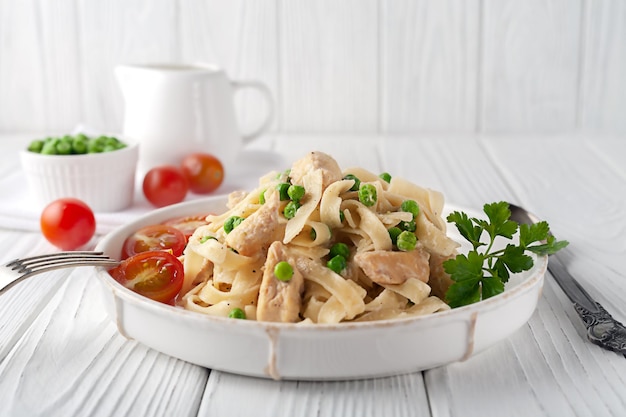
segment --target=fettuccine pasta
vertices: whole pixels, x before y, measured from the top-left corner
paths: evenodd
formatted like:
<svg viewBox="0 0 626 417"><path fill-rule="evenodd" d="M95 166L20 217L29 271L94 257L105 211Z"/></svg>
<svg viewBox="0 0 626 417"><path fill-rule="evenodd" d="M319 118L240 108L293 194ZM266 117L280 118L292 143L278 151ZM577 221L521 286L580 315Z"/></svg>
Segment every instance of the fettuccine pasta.
<svg viewBox="0 0 626 417"><path fill-rule="evenodd" d="M388 182L362 168L341 170L334 158L320 152L311 152L284 172L273 172L261 178L257 188L249 192L231 194L226 212L206 217L208 224L197 228L190 238L182 258L185 270L185 278L179 304L187 309L211 315L228 316L235 309L241 311L247 319L280 322L321 323L379 320L430 314L449 309L441 298L450 281L440 264L456 254L458 245L446 235L446 225L442 215L444 201L441 193L418 186L400 178L393 178Z"/></svg>

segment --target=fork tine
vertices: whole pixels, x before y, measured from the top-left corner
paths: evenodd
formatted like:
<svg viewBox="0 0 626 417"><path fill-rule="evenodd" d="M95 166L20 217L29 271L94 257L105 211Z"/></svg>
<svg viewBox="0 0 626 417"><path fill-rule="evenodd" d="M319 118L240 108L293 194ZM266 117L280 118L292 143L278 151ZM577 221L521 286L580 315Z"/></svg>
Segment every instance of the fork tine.
<svg viewBox="0 0 626 417"><path fill-rule="evenodd" d="M45 261L49 259L57 259L78 258L86 256L91 256L106 257L103 252L85 251L66 251L60 252L34 256L26 258L21 258L15 259L4 266L10 267L14 265L21 265L28 264L34 262Z"/></svg>
<svg viewBox="0 0 626 417"><path fill-rule="evenodd" d="M65 251L14 260L4 265L0 266L0 295L9 288L26 278L41 273L57 269L72 267L89 266L108 266L113 267L118 265L120 262L109 257L102 252L86 251Z"/></svg>
<svg viewBox="0 0 626 417"><path fill-rule="evenodd" d="M45 256L35 256L35 257L19 259L13 262L13 265L26 266L30 265L45 264L45 263L61 261L65 262L69 262L77 260L87 260L112 259L108 256L97 252L85 252L73 254L72 253L60 252L55 255Z"/></svg>
<svg viewBox="0 0 626 417"><path fill-rule="evenodd" d="M78 266L95 265L110 266L117 265L119 262L113 259L106 257L84 257L80 258L69 258L47 259L44 261L31 262L26 264L15 264L11 269L19 273L30 272L41 272L67 266Z"/></svg>
<svg viewBox="0 0 626 417"><path fill-rule="evenodd" d="M120 262L112 259L98 259L96 260L86 260L64 261L51 262L46 264L39 265L34 267L24 268L17 272L22 273L25 275L30 275L37 274L63 268L71 267L88 266L116 266Z"/></svg>

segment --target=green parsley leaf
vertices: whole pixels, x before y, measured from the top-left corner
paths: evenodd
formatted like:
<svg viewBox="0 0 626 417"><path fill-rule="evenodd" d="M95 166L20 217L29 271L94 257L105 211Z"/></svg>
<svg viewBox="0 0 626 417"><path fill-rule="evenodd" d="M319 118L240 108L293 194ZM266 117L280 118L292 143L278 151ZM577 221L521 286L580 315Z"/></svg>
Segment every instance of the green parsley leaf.
<svg viewBox="0 0 626 417"><path fill-rule="evenodd" d="M509 220L511 213L507 202L500 202L498 203L486 204L483 209L488 218L490 223L486 223L485 221L479 221L481 224L493 239L497 236L502 236L510 239L516 233L518 226L516 222Z"/></svg>
<svg viewBox="0 0 626 417"><path fill-rule="evenodd" d="M549 232L549 227L547 222L544 221L531 225L525 224L520 225L520 245L527 247L532 243L541 241L547 239Z"/></svg>
<svg viewBox="0 0 626 417"><path fill-rule="evenodd" d="M566 247L570 243L567 241L558 241L551 235L549 235L546 241L546 243L532 246L525 248L529 251L541 256L546 255L551 255Z"/></svg>
<svg viewBox="0 0 626 417"><path fill-rule="evenodd" d="M541 256L554 254L568 245L568 241L558 241L551 235L548 223L544 221L532 225L520 224L510 219L511 213L507 202L498 202L484 205L483 209L488 220L469 217L466 213L455 211L447 217L448 222L455 224L461 236L471 243L473 249L466 255L461 254L442 263L445 270L454 281L445 294L445 301L453 308L470 304L492 297L504 291L504 285L509 279L511 274L530 270L534 263L533 259L527 252L534 253ZM518 245L508 244L502 249L494 249L494 244L497 238L510 239L519 231L519 241ZM481 238L485 232L490 240L484 243Z"/></svg>
<svg viewBox="0 0 626 417"><path fill-rule="evenodd" d="M456 211L447 216L447 221L451 223L455 223L458 230L461 235L473 245L474 249L478 247L484 244L480 242L480 238L483 231L483 228L479 226L474 226L471 220L466 213Z"/></svg>
<svg viewBox="0 0 626 417"><path fill-rule="evenodd" d="M468 255L458 254L454 260L445 261L443 265L446 272L451 275L455 275L455 281L464 281L481 279L483 275L482 266L485 258L479 253L475 251L470 251Z"/></svg>
<svg viewBox="0 0 626 417"><path fill-rule="evenodd" d="M446 294L447 301L450 307L454 308L474 303L481 300L481 289L479 280L467 280L454 283L448 290Z"/></svg>
<svg viewBox="0 0 626 417"><path fill-rule="evenodd" d="M487 277L482 280L482 298L489 298L498 294L502 293L504 290L504 284L501 279L498 279L498 277Z"/></svg>

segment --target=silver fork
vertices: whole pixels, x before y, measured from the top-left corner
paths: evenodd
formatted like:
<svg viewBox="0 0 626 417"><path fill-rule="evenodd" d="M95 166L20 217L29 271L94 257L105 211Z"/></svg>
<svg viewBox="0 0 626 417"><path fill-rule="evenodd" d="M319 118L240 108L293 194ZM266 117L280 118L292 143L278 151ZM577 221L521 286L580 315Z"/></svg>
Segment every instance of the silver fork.
<svg viewBox="0 0 626 417"><path fill-rule="evenodd" d="M626 327L612 317L582 286L567 270L565 265L555 253L551 255L547 268L557 283L572 302L576 311L582 320L587 330L587 338L593 343L605 349L621 353L626 357ZM509 203L509 207L511 211L511 219L519 223L531 224L541 221L538 217L519 206Z"/></svg>
<svg viewBox="0 0 626 417"><path fill-rule="evenodd" d="M112 267L118 265L119 261L106 256L103 252L85 251L68 251L48 254L13 260L4 265L0 266L0 295L10 288L21 281L34 275L58 269L85 266L108 266Z"/></svg>

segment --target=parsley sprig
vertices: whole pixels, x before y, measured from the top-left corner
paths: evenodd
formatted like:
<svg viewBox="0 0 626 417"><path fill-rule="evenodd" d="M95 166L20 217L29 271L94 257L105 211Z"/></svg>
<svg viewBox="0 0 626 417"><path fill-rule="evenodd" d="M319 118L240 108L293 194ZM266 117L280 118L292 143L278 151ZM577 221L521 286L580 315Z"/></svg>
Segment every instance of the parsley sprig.
<svg viewBox="0 0 626 417"><path fill-rule="evenodd" d="M543 221L530 225L518 223L510 219L511 213L507 202L497 202L484 205L483 209L488 219L471 218L464 212L455 211L447 217L447 221L455 224L460 233L474 248L466 254L461 254L443 263L444 268L454 282L446 293L446 302L453 308L470 304L486 299L503 292L505 283L509 280L511 273L517 273L531 269L534 263L533 259L527 252L543 255L553 254L568 245L568 241L558 241L551 235L548 223ZM503 249L495 249L494 245L498 237L510 240L519 230L519 241L517 245L510 243ZM484 233L489 237L488 242L481 240Z"/></svg>

